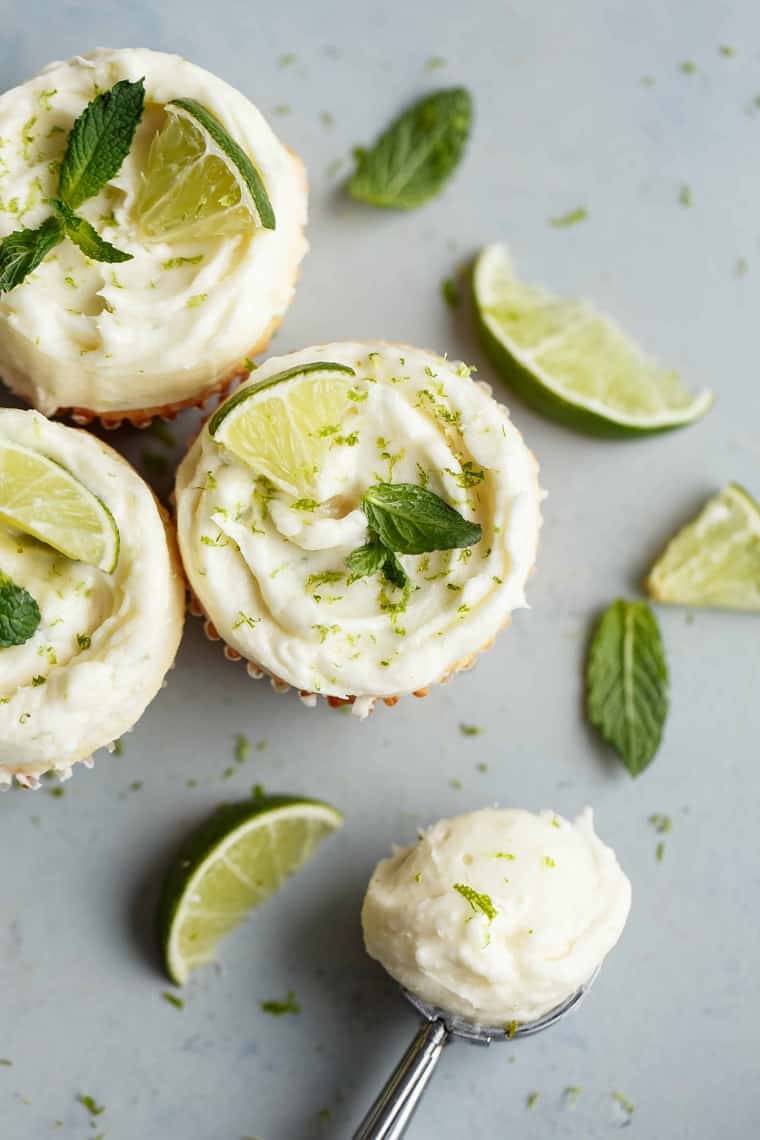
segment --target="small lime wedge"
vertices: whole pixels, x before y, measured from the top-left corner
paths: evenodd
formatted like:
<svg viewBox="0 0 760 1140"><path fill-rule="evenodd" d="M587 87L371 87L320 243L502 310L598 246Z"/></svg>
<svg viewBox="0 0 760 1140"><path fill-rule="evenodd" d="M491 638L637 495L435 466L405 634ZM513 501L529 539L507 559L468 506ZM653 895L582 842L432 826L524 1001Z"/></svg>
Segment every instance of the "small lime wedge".
<svg viewBox="0 0 760 1140"><path fill-rule="evenodd" d="M684 387L677 376L646 356L613 321L584 302L565 301L536 286L524 283L515 276L509 253L503 245L487 246L476 259L473 282L477 321L484 348L506 382L540 412L581 431L610 436L631 436L660 432L690 424L705 414L714 399L709 391L695 396Z"/></svg>
<svg viewBox="0 0 760 1140"><path fill-rule="evenodd" d="M357 404L350 399L350 378L356 375L350 366L329 362L314 362L292 367L257 384L246 384L216 411L209 422L210 435L255 471L290 493L303 495L313 490L321 467L330 450L336 433L344 427L347 417L358 416Z"/></svg>
<svg viewBox="0 0 760 1140"><path fill-rule="evenodd" d="M120 535L113 516L104 503L66 469L39 452L0 440L0 523L36 538L71 559L95 566L109 573L115 569L119 558Z"/></svg>
<svg viewBox="0 0 760 1140"><path fill-rule="evenodd" d="M251 910L275 893L290 875L308 860L322 840L342 825L343 817L333 806L317 801L281 796L265 796L223 806L186 839L164 883L158 911L158 930L167 972L173 981L183 985L192 971L213 958L218 942L246 918Z"/></svg>
<svg viewBox="0 0 760 1140"><path fill-rule="evenodd" d="M710 499L697 516L676 534L652 569L646 582L647 593L659 602L693 606L714 607L760 612L760 506L742 487L732 483Z"/></svg>
<svg viewBox="0 0 760 1140"><path fill-rule="evenodd" d="M134 214L145 238L178 242L244 234L256 227L275 229L274 211L261 175L250 159L217 119L202 105L191 99L177 99L166 105L166 122L151 143Z"/></svg>

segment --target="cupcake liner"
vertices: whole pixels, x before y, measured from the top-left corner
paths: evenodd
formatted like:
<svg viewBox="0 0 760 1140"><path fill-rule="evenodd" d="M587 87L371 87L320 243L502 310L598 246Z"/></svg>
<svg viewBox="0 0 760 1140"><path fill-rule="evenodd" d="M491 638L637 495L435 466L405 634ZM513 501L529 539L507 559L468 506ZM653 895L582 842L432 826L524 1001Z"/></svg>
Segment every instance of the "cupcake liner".
<svg viewBox="0 0 760 1140"><path fill-rule="evenodd" d="M272 689L279 694L289 693L295 687L262 667L259 663L245 657L237 650L226 643L211 620L206 614L196 595L190 589L189 594L188 611L192 616L202 619L205 636L210 642L221 644L225 658L232 662L245 662L247 674L253 680L269 679ZM360 719L365 719L380 702L390 708L398 704L403 694L380 697L360 697L353 695L342 697L316 693L308 690L295 689L302 704L308 708L316 707L321 697L331 709L339 709L350 705L352 713ZM446 684L455 673L471 669L480 653L491 646L496 638L492 638L482 649L455 664L437 684ZM434 685L428 685L409 694L419 699L426 697Z"/></svg>

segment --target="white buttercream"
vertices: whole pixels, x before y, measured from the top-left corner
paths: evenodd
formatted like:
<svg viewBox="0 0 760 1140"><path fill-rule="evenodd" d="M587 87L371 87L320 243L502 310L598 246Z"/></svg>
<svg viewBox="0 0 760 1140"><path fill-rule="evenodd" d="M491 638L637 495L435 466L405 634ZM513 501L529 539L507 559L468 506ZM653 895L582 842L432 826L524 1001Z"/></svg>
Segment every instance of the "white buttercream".
<svg viewBox="0 0 760 1140"><path fill-rule="evenodd" d="M367 890L362 916L366 948L400 984L425 1001L478 1025L495 1026L531 1021L559 1005L587 981L621 936L630 907L631 887L612 850L596 836L589 807L572 823L550 811L486 809L440 821L425 831L416 845L399 850L378 864ZM484 896L484 908L470 903L454 884Z"/></svg>
<svg viewBox="0 0 760 1140"><path fill-rule="evenodd" d="M146 79L146 109L130 151L112 185L79 210L107 240L134 258L116 266L89 261L70 240L60 244L27 281L0 299L0 372L18 393L48 415L60 407L78 406L102 412L150 407L197 397L238 366L290 303L297 266L305 251L306 188L302 165L280 142L257 109L229 84L179 57L143 49L99 50L87 57L50 65L40 75L0 96L0 237L22 226L38 226L51 212L44 200L56 192L58 161L71 125L94 95L122 79ZM252 235L175 244L142 241L131 215L150 143L164 118L163 104L176 97L193 97L211 111L255 162L265 182L277 218L275 231L255 230ZM200 256L202 261L164 268L168 261Z"/></svg>
<svg viewBox="0 0 760 1140"><path fill-rule="evenodd" d="M313 347L268 361L255 374L256 383L297 364L324 359L353 366L357 377L346 379L356 395L317 477L317 510L296 509L297 498L279 489L264 497L254 472L202 430L178 472L177 497L180 548L191 585L222 638L241 654L297 688L333 696L381 697L411 692L443 679L493 638L515 608L525 605L524 586L535 559L540 519L536 463L506 412L461 366L416 348L376 343L340 343ZM402 613L390 612L402 597L377 575L349 583L345 557L368 539L367 522L359 504L366 487L381 480L418 483L426 477L430 488L483 528L483 539L469 550L400 557L414 587ZM471 487L462 486L462 463L479 473Z"/></svg>
<svg viewBox="0 0 760 1140"><path fill-rule="evenodd" d="M0 570L30 593L39 605L42 620L34 636L23 645L0 649L0 785L16 774L28 780L51 768L61 772L131 729L159 688L179 646L184 613L184 586L168 545L165 527L152 492L126 461L90 433L49 422L40 413L0 409L0 438L36 450L62 465L105 503L119 527L121 544L118 565L112 574L68 559L45 545L0 526Z"/></svg>

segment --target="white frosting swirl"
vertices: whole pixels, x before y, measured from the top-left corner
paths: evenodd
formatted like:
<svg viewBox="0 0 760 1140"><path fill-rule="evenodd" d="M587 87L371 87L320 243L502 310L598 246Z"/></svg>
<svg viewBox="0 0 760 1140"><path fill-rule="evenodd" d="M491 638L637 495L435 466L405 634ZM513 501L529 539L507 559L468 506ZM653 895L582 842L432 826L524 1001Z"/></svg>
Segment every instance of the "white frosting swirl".
<svg viewBox="0 0 760 1140"><path fill-rule="evenodd" d="M88 56L50 65L38 76L0 96L0 237L22 226L35 227L51 213L45 201L57 188L57 168L71 124L95 94L120 80L145 78L146 109L129 154L111 185L79 209L103 237L134 258L115 266L88 260L71 241L63 241L24 284L0 298L0 371L15 391L48 415L60 407L83 407L99 412L147 408L194 398L235 369L285 311L291 299L297 267L307 247L302 232L306 214L305 176L300 162L280 143L260 113L245 97L222 80L179 57L143 49L99 50ZM208 108L257 163L277 216L275 231L257 229L249 236L172 244L162 242L142 243L131 216L150 142L163 121L163 105L175 97L192 97Z"/></svg>
<svg viewBox="0 0 760 1140"><path fill-rule="evenodd" d="M567 999L588 980L621 935L630 908L631 887L612 850L595 835L590 807L572 823L550 811L485 809L438 822L424 832L416 845L398 850L377 865L365 897L362 918L366 948L401 985L428 1003L485 1027L535 1020Z"/></svg>
<svg viewBox="0 0 760 1140"><path fill-rule="evenodd" d="M313 347L269 361L254 374L257 382L298 364L327 360L352 366L350 410L341 424L329 426L331 447L319 473L313 510L295 496L267 485L203 429L177 473L177 500L180 549L191 586L223 639L249 660L301 690L340 697L374 698L412 692L441 680L483 648L503 626L514 608L524 605L524 583L534 563L540 520L536 463L502 405L468 375L467 368L420 349L376 343L340 343ZM467 549L400 557L413 585L407 598L376 575L351 582L344 559L368 538L367 521L359 505L366 488L377 481L424 483L482 529L482 541Z"/></svg>
<svg viewBox="0 0 760 1140"><path fill-rule="evenodd" d="M0 526L0 570L29 592L39 605L42 620L34 636L22 645L0 649L0 784L8 783L14 773L27 781L52 768L64 773L75 761L85 759L132 727L157 692L175 656L180 641L184 612L184 586L159 509L149 488L125 460L91 434L48 421L38 413L0 409L0 438L40 452L59 463L104 501L120 530L120 555L112 575L62 556L46 545Z"/></svg>

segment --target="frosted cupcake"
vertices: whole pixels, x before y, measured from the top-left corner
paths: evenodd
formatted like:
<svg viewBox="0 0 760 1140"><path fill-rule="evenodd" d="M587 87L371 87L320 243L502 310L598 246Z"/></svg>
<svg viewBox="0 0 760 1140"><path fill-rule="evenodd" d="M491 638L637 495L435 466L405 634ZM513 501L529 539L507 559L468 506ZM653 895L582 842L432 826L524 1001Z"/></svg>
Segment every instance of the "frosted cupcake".
<svg viewBox="0 0 760 1140"><path fill-rule="evenodd" d="M184 616L184 583L172 540L152 492L127 462L102 442L83 431L47 421L40 413L0 409L0 786L16 780L34 788L42 774L53 770L65 779L75 762L85 760L132 728L161 686L178 648Z"/></svg>
<svg viewBox="0 0 760 1140"><path fill-rule="evenodd" d="M140 426L157 414L171 416L184 405L198 404L248 369L247 359L264 349L291 301L299 263L305 251L306 187L303 165L278 139L257 109L226 82L176 56L140 49L104 50L51 65L36 77L0 97L0 201L0 239L29 232L43 256L19 281L12 249L0 247L0 374L18 395L48 415L65 409L80 424L98 417L109 427L127 419Z"/></svg>
<svg viewBox="0 0 760 1140"><path fill-rule="evenodd" d="M178 472L176 494L180 550L187 575L211 634L226 642L228 656L245 658L253 675L270 674L277 687L295 687L309 704L321 693L333 704L351 700L358 715L367 715L378 698L393 704L401 694L420 694L470 664L525 601L524 588L535 559L540 520L537 464L505 411L464 366L415 348L377 343L340 343L313 347L269 361L213 415L191 447Z"/></svg>

